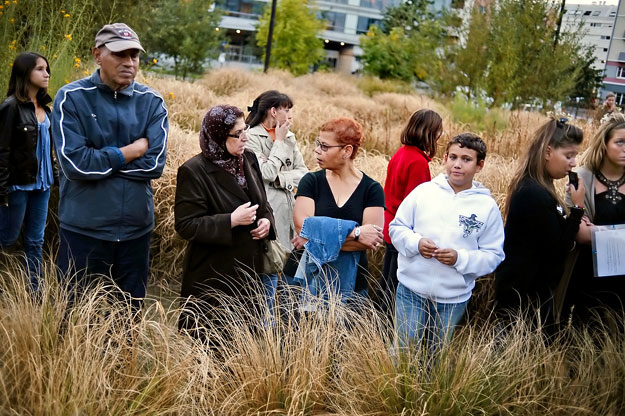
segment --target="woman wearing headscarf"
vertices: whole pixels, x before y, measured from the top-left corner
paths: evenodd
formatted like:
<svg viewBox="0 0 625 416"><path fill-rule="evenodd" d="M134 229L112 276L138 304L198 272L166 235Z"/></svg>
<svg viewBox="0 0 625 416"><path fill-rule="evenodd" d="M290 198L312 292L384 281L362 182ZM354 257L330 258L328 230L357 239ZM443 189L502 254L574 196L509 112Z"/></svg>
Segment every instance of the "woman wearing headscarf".
<svg viewBox="0 0 625 416"><path fill-rule="evenodd" d="M201 153L186 161L178 170L175 204L175 228L180 236L189 241L184 260L181 295L183 299L191 301L180 316L179 326L192 331L205 323L198 316L209 316L210 324L224 324L212 308L220 306L220 295L233 296L252 309L257 304L256 290L263 283L263 254L267 248L267 239L276 239L273 214L268 203L257 159L254 153L245 150L249 126L245 124L242 111L235 106L221 105L210 109L203 119L200 135Z"/></svg>

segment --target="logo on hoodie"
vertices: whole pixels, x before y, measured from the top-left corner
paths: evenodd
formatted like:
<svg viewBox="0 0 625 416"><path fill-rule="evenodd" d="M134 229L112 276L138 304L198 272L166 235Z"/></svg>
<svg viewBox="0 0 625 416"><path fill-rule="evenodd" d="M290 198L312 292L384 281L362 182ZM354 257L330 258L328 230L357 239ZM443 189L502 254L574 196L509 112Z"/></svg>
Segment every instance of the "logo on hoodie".
<svg viewBox="0 0 625 416"><path fill-rule="evenodd" d="M477 220L476 214L471 214L471 216L467 217L459 214L459 225L464 226L464 230L463 237L465 238L469 236L474 231L479 231L485 223Z"/></svg>

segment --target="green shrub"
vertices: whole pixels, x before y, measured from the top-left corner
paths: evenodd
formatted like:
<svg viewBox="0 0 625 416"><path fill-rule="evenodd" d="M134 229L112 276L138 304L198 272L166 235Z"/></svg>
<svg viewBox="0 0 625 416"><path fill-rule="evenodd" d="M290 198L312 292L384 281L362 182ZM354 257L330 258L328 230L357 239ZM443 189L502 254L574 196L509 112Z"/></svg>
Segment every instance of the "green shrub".
<svg viewBox="0 0 625 416"><path fill-rule="evenodd" d="M364 76L357 81L357 87L370 97L378 93L403 93L412 92L412 87L407 83L396 80L384 80L374 76Z"/></svg>
<svg viewBox="0 0 625 416"><path fill-rule="evenodd" d="M469 125L472 130L482 132L491 132L503 130L507 127L507 122L508 118L503 110L496 108L490 108L485 104L483 100L479 99L475 101L468 101L458 93L448 105L451 114L454 122Z"/></svg>

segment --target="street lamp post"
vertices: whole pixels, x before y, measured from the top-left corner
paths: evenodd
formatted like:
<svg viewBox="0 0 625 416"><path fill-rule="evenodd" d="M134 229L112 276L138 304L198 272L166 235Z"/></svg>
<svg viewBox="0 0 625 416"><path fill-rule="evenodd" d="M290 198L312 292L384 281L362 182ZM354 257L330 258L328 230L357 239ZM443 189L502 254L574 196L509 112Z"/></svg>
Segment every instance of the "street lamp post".
<svg viewBox="0 0 625 416"><path fill-rule="evenodd" d="M276 8L277 0L272 0L271 15L269 24L268 37L265 56L264 71L266 73L269 67L271 51L272 43L273 30L275 21Z"/></svg>

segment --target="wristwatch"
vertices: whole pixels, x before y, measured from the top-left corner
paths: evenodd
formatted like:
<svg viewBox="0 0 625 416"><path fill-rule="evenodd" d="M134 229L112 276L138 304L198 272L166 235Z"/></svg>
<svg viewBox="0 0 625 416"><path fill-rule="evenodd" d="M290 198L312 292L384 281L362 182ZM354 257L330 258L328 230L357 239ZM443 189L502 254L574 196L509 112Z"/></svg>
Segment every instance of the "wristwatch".
<svg viewBox="0 0 625 416"><path fill-rule="evenodd" d="M361 229L360 231L360 226L356 226L354 230L354 241L358 241L360 235Z"/></svg>

